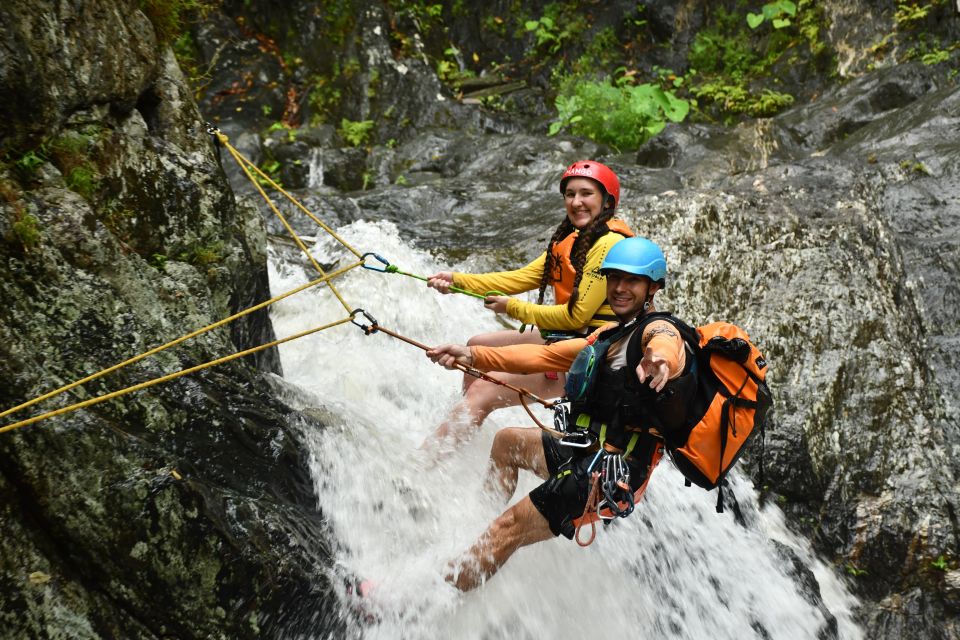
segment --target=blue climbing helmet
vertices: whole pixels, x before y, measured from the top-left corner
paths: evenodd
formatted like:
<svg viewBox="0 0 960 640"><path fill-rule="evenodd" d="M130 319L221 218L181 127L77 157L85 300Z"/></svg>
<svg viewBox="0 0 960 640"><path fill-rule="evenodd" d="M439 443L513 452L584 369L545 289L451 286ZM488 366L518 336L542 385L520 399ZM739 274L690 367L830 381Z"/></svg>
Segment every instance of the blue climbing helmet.
<svg viewBox="0 0 960 640"><path fill-rule="evenodd" d="M644 276L655 282L660 282L661 286L665 286L666 264L664 253L656 243L644 237L629 237L618 241L608 252L600 268L601 273L605 275L609 270L617 270L636 275Z"/></svg>

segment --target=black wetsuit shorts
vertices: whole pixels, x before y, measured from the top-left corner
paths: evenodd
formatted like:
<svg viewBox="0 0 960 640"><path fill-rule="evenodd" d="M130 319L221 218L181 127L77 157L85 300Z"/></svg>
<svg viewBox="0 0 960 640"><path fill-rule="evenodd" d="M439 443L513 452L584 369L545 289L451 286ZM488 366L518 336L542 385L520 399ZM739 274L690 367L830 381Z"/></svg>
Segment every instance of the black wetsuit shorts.
<svg viewBox="0 0 960 640"><path fill-rule="evenodd" d="M576 530L576 521L582 516L589 494L591 480L587 470L596 452L588 452L563 446L558 439L545 432L541 436L549 478L530 492L529 496L533 504L548 522L552 533L572 539ZM631 486L635 492L646 480L647 468L656 447L652 439L648 446L639 446L629 462Z"/></svg>

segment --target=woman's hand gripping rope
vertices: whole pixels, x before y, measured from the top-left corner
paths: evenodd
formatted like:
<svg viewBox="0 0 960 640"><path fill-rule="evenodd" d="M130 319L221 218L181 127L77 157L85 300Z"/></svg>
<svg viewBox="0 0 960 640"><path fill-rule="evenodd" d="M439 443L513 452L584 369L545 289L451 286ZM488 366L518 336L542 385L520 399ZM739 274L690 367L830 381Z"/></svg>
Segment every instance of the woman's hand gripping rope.
<svg viewBox="0 0 960 640"><path fill-rule="evenodd" d="M498 291L491 291L481 294L454 286L452 272L442 272L429 276L423 276L400 270L397 266L392 264L385 258L373 252L367 252L360 257L364 261L363 268L384 273L394 273L407 276L427 282L427 286L445 294L452 293L459 293L483 300L485 305L489 305L493 297L506 297L505 293ZM377 262L381 263L382 267L366 263L366 258L371 255Z"/></svg>

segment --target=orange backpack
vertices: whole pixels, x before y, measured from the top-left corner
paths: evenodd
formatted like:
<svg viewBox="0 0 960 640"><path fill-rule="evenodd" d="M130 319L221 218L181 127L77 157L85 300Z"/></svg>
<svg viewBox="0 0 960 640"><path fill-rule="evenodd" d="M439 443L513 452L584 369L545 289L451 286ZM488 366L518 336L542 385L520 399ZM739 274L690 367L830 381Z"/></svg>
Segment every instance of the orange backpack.
<svg viewBox="0 0 960 640"><path fill-rule="evenodd" d="M688 404L683 426L664 433L666 447L674 463L685 477L688 485L692 483L709 490L718 487L717 511L722 512L722 495L724 479L758 430L763 438L767 410L772 406L772 398L765 380L767 361L743 329L731 323L716 322L693 329L670 314L652 314L668 321L677 327L695 357L690 369L696 380L696 390Z"/></svg>

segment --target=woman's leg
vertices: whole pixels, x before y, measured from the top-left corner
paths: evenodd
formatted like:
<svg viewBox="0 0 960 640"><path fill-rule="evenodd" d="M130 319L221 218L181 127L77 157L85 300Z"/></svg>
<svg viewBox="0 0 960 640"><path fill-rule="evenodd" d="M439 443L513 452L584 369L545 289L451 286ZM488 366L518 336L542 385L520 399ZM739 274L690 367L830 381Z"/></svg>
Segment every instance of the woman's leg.
<svg viewBox="0 0 960 640"><path fill-rule="evenodd" d="M542 430L538 428L510 427L498 431L492 444L485 486L488 492L499 495L504 501L510 500L516 488L520 469L528 470L544 479L549 475L542 440Z"/></svg>
<svg viewBox="0 0 960 640"><path fill-rule="evenodd" d="M475 432L490 413L496 409L518 405L520 402L518 393L506 387L477 378L474 383L468 388L463 399L456 405L447 418L438 427L432 436L433 443L443 442L456 445L467 440ZM543 399L557 398L563 394L563 375L556 380L548 378L542 373L534 374L519 374L491 373L490 376L516 387L522 388ZM428 438L422 446L429 446L432 438Z"/></svg>

